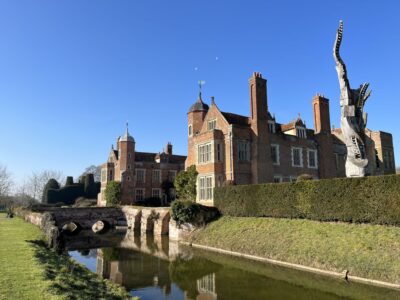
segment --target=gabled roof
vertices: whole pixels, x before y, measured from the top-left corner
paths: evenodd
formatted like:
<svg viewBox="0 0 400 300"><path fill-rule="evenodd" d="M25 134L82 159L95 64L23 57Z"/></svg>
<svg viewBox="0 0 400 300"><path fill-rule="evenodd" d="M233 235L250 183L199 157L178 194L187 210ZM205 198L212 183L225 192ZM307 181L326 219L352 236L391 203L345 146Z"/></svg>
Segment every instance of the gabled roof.
<svg viewBox="0 0 400 300"><path fill-rule="evenodd" d="M304 123L300 117L299 117L294 120L286 124L282 124L281 127L282 132L284 132L296 128L296 126L300 126L305 128L306 127Z"/></svg>
<svg viewBox="0 0 400 300"><path fill-rule="evenodd" d="M229 124L231 124L243 126L249 126L249 118L245 116L240 115L226 112L221 112Z"/></svg>
<svg viewBox="0 0 400 300"><path fill-rule="evenodd" d="M139 152L135 152L135 162L155 162L157 158L161 158L159 157L165 158L160 162L177 163L184 163L186 159L186 156L178 155L169 155L165 153L157 153Z"/></svg>

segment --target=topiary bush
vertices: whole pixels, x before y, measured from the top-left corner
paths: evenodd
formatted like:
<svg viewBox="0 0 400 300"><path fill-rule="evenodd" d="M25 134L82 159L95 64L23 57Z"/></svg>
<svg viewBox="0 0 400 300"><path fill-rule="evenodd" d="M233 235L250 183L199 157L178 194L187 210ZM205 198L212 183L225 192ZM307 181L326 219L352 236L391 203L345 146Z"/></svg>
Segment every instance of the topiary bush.
<svg viewBox="0 0 400 300"><path fill-rule="evenodd" d="M56 190L60 189L60 186L56 179L51 178L46 184L43 190L42 199L42 203L50 203L48 198L48 194L49 190Z"/></svg>
<svg viewBox="0 0 400 300"><path fill-rule="evenodd" d="M196 225L203 225L218 217L220 215L218 210L214 207L209 207L201 205L191 201L186 201L176 200L172 202L171 209L171 215L172 219L176 221L179 225L185 223L190 223Z"/></svg>
<svg viewBox="0 0 400 300"><path fill-rule="evenodd" d="M359 178L344 178L317 180L307 180L294 183L247 185L243 185L215 188L214 193L214 203L223 215L242 217L266 217L289 218L304 218L322 221L337 221L380 224L400 226L400 175L387 175Z"/></svg>

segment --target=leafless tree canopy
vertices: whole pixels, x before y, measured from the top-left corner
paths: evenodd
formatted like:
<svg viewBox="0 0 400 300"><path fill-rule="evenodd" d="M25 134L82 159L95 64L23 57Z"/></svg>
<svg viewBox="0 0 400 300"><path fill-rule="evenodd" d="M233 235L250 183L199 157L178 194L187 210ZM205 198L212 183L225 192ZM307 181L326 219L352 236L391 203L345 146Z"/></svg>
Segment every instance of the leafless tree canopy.
<svg viewBox="0 0 400 300"><path fill-rule="evenodd" d="M49 179L53 178L62 185L64 185L65 177L61 171L48 170L44 170L40 172L33 172L24 182L20 187L17 192L23 195L27 195L39 201L41 201L44 186L45 186Z"/></svg>
<svg viewBox="0 0 400 300"><path fill-rule="evenodd" d="M8 171L6 167L2 165L0 165L0 196L6 196L10 193L13 182L11 175Z"/></svg>
<svg viewBox="0 0 400 300"><path fill-rule="evenodd" d="M92 165L88 167L87 167L81 175L82 176L90 173L94 175L94 181L98 182L100 181L101 173L101 166Z"/></svg>

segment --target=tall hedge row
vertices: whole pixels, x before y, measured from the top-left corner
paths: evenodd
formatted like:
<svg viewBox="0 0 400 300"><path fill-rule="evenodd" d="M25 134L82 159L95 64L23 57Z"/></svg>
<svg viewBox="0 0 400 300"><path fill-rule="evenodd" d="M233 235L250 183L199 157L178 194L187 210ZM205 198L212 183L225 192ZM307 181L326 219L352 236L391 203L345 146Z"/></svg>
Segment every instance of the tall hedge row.
<svg viewBox="0 0 400 300"><path fill-rule="evenodd" d="M304 218L323 221L337 221L394 225L400 226L400 175L387 175L359 178L345 178L305 181L292 183L228 186L215 189L214 201L215 205L224 215L250 217Z"/></svg>

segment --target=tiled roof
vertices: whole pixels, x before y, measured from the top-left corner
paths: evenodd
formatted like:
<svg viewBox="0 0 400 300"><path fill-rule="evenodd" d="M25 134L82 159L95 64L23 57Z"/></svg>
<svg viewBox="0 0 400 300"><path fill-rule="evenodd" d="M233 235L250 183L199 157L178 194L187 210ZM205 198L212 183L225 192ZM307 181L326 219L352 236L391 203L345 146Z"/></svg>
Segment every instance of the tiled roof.
<svg viewBox="0 0 400 300"><path fill-rule="evenodd" d="M186 156L178 155L173 155L169 156L168 154L162 153L161 154L157 153L139 152L135 152L135 161L138 162L155 162L157 157L164 155L167 159L167 162L172 163L184 163L186 159Z"/></svg>
<svg viewBox="0 0 400 300"><path fill-rule="evenodd" d="M283 124L281 125L281 129L283 132L294 129L297 125L298 126L306 127L304 123L300 118L296 118L296 119L290 122L291 123Z"/></svg>
<svg viewBox="0 0 400 300"><path fill-rule="evenodd" d="M221 112L229 124L233 124L243 126L249 126L249 119L248 117L236 114L224 112Z"/></svg>

